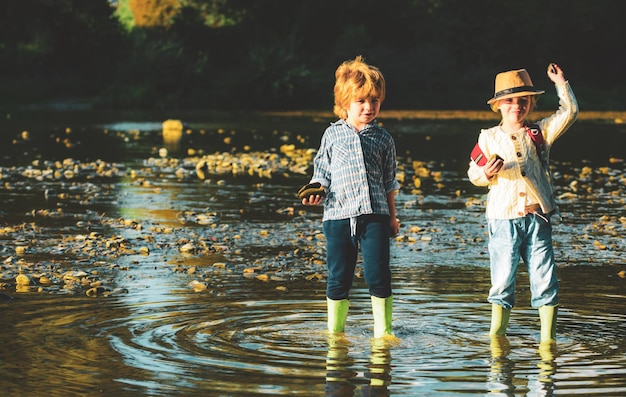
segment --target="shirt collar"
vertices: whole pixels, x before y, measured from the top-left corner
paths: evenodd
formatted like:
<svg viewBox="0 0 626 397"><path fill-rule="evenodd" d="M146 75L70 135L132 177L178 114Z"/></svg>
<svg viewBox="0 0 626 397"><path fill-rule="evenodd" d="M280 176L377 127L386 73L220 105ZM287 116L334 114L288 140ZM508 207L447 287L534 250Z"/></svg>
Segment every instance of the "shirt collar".
<svg viewBox="0 0 626 397"><path fill-rule="evenodd" d="M378 125L377 119L375 119L371 122L364 128L360 131L357 133L361 133L363 132L371 129L375 129L379 128L379 123ZM354 131L355 130L353 126L348 123L345 119L340 119L335 122L330 124L337 125L342 125L347 127Z"/></svg>

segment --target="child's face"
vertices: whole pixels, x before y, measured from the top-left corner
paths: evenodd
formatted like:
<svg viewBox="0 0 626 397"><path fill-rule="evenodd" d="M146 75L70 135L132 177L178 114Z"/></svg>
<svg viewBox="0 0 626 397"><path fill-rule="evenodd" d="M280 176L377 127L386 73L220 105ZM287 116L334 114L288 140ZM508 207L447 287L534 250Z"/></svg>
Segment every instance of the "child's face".
<svg viewBox="0 0 626 397"><path fill-rule="evenodd" d="M501 110L502 118L512 122L522 122L528 115L530 111L530 107L531 101L530 96L522 96L520 97L508 98L500 100L498 107Z"/></svg>
<svg viewBox="0 0 626 397"><path fill-rule="evenodd" d="M359 98L350 102L347 112L347 122L356 127L359 131L374 120L378 115L380 110L381 102L378 97L371 97L367 98Z"/></svg>

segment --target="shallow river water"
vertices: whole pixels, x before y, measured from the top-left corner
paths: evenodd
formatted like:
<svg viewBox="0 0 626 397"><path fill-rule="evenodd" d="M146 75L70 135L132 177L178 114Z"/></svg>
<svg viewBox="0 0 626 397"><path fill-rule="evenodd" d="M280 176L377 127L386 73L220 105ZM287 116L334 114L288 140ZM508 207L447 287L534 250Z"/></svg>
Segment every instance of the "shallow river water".
<svg viewBox="0 0 626 397"><path fill-rule="evenodd" d="M531 307L526 271L520 266L516 302L506 339L491 341L487 334L490 319L488 254L482 202L486 192L466 181L467 156L481 127L493 125L493 120L380 118L396 140L402 189L397 196L400 235L392 241L395 345L373 341L370 296L357 268L345 338L330 338L326 331L324 241L321 232L321 208L301 207L293 194L310 177L310 158L331 115L299 116L247 114L188 116L181 142L163 141L161 123L166 116L15 115L2 126L0 209L0 396L265 396L475 396L626 395L626 354L625 165L626 125L598 120L579 120L552 150L552 170L563 220L553 227L561 291L557 348L539 351L539 316Z"/></svg>

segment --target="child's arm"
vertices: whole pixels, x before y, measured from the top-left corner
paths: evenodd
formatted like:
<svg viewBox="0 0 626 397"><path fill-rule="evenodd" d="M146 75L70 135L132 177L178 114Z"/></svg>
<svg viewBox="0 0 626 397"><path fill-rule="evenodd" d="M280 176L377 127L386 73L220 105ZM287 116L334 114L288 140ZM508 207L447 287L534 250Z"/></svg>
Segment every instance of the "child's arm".
<svg viewBox="0 0 626 397"><path fill-rule="evenodd" d="M546 144L550 146L563 134L565 133L576 119L579 111L577 100L568 82L562 69L557 64L551 64L548 69L547 75L554 84L559 98L559 109L552 115L540 121L539 122Z"/></svg>
<svg viewBox="0 0 626 397"><path fill-rule="evenodd" d="M492 183L495 176L502 169L504 162L499 156L489 151L489 145L486 144L487 139L486 137L489 132L493 130L493 128L489 130L481 130L478 140L478 147L488 149L481 149L487 152L481 154L489 159L486 164L478 165L477 160L470 159L468 171L468 175L470 182L476 186L487 186Z"/></svg>
<svg viewBox="0 0 626 397"><path fill-rule="evenodd" d="M395 191L390 191L392 192L387 193L387 202L389 210L390 218L390 237L395 237L399 232L399 226L398 221L396 217L395 198Z"/></svg>
<svg viewBox="0 0 626 397"><path fill-rule="evenodd" d="M550 80L555 84L564 84L566 81L565 76L563 71L557 64L553 63L552 63L548 69L547 74Z"/></svg>
<svg viewBox="0 0 626 397"><path fill-rule="evenodd" d="M311 181L308 183L319 183L321 187L326 189L330 185L329 181L330 157L328 149L328 141L326 131L321 139L321 143L313 162L313 175ZM302 199L302 205L318 205L323 202L324 196L322 195L311 195Z"/></svg>

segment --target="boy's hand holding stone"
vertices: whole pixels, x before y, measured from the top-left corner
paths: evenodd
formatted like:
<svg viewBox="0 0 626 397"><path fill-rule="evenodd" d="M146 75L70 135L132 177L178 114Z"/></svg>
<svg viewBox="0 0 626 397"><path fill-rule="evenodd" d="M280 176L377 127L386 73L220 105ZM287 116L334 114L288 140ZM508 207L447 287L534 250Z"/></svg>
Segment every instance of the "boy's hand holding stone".
<svg viewBox="0 0 626 397"><path fill-rule="evenodd" d="M320 203L325 195L326 191L324 187L319 183L313 183L302 186L297 193L297 197L301 199L304 205L315 205Z"/></svg>

